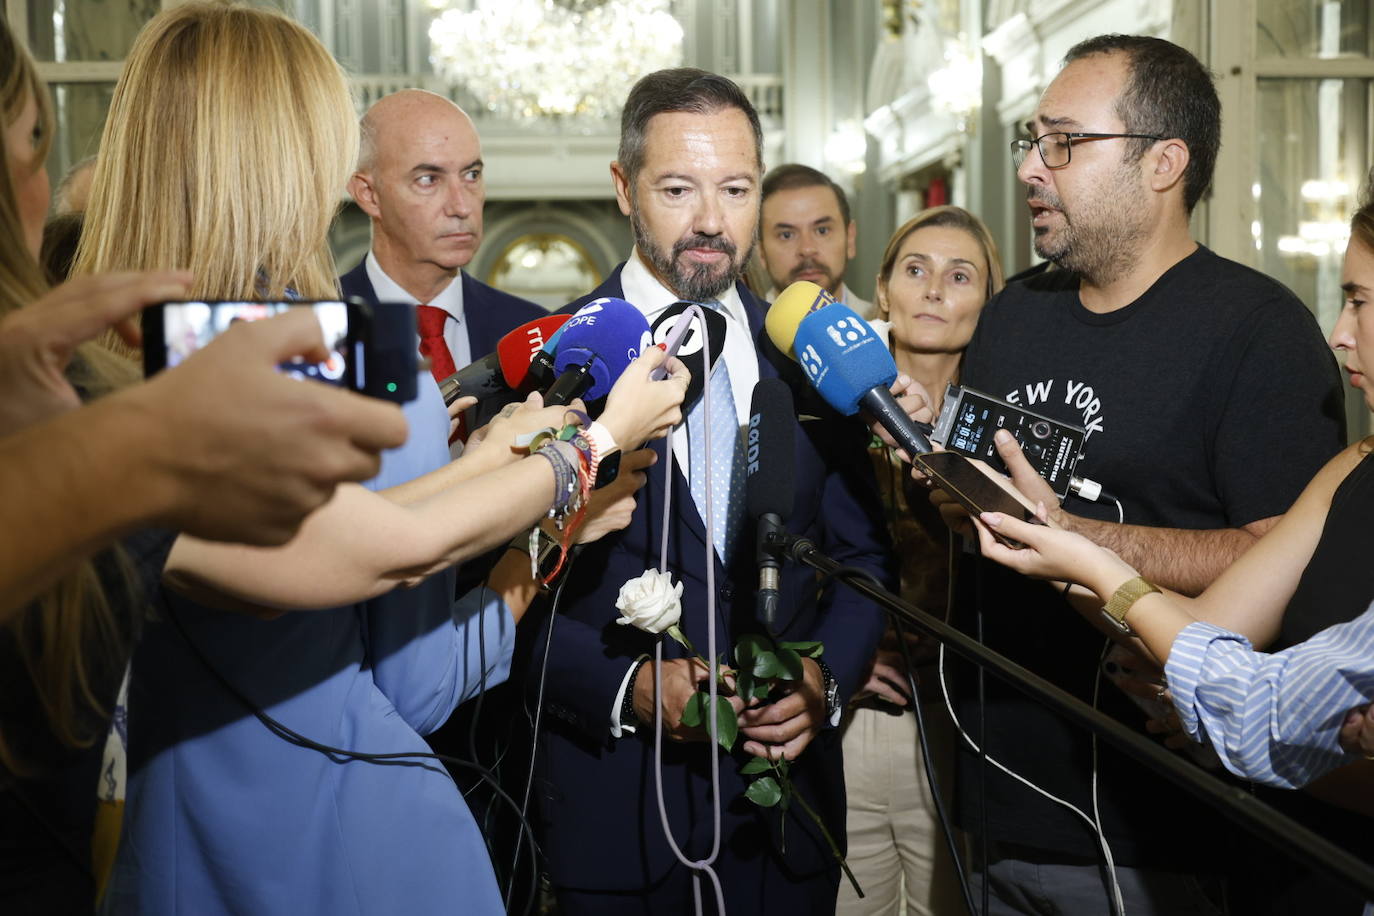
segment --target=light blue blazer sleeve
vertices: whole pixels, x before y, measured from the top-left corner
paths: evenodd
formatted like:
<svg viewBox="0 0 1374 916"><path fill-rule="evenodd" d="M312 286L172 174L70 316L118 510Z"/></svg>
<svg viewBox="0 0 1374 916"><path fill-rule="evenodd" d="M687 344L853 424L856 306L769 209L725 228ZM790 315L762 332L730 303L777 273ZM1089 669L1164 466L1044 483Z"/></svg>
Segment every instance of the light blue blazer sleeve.
<svg viewBox="0 0 1374 916"><path fill-rule="evenodd" d="M427 734L442 725L459 703L508 678L516 625L507 607L493 594L480 587L455 600L456 572L450 568L412 588L395 590L365 603L365 631L376 684L404 720L420 734ZM384 459L382 473L366 485L377 491L401 484L443 466L449 459L447 442L449 419L439 391L426 372L418 381L419 396L404 407L412 438L403 462L390 453Z"/></svg>

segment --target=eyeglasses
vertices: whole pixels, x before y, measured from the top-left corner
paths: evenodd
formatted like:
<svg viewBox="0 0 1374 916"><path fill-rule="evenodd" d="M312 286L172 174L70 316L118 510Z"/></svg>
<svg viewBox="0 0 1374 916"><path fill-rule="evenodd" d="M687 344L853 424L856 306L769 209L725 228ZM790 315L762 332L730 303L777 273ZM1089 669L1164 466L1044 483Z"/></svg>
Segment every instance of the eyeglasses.
<svg viewBox="0 0 1374 916"><path fill-rule="evenodd" d="M1058 169L1068 166L1071 160L1071 150L1075 143L1102 139L1123 138L1148 139L1156 141L1166 139L1158 136L1127 133L1085 133L1051 132L1032 139L1018 139L1011 142L1010 147L1015 167L1019 169L1033 146L1037 148L1046 167L1052 169Z"/></svg>

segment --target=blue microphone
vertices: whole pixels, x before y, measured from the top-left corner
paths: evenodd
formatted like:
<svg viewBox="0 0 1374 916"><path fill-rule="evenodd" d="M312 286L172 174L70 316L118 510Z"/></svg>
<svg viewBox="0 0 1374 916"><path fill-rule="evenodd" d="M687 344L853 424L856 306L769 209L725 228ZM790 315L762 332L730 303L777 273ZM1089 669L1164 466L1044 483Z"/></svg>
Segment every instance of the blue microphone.
<svg viewBox="0 0 1374 916"><path fill-rule="evenodd" d="M622 299L602 298L586 304L561 328L554 357L554 369L560 375L544 396L545 405L563 405L578 397L594 400L604 397L627 367L651 342L651 332L646 319L638 309Z"/></svg>
<svg viewBox="0 0 1374 916"><path fill-rule="evenodd" d="M796 357L811 384L834 409L845 415L854 415L861 407L872 414L909 456L928 453L933 450L926 436L898 405L889 390L898 373L894 360L875 331L851 309L841 304L833 304L809 314L798 323L794 343Z"/></svg>

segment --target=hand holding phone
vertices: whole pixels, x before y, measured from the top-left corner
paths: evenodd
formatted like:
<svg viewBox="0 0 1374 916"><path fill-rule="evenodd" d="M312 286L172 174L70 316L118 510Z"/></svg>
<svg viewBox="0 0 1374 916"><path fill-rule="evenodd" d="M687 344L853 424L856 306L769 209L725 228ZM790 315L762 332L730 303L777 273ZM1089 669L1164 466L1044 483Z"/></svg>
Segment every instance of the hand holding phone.
<svg viewBox="0 0 1374 916"><path fill-rule="evenodd" d="M321 381L401 404L417 395L417 359L413 307L386 304L375 309L358 299L346 301L190 301L166 302L146 308L142 315L144 368L146 377L178 365L237 322L257 320L295 308L312 308L321 328L329 358L319 363L296 361L283 364L280 370L294 377Z"/></svg>
<svg viewBox="0 0 1374 916"><path fill-rule="evenodd" d="M1045 525L1044 521L1036 516L1034 507L1024 502L996 477L993 471L955 452L941 451L914 456L912 463L974 518L985 512L999 512L1032 524ZM1014 549L1021 549L1025 545L990 528L992 535L1001 543Z"/></svg>

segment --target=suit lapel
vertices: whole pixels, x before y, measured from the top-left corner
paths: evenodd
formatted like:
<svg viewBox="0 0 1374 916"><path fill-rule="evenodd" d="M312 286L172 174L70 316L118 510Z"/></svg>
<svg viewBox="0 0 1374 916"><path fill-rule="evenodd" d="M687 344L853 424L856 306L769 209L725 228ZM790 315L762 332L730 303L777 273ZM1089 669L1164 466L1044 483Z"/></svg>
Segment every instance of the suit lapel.
<svg viewBox="0 0 1374 916"><path fill-rule="evenodd" d="M469 345L473 358L477 359L495 350L498 342L502 335L498 330L495 316L485 300L483 288L464 271L460 272L464 319L467 325Z"/></svg>
<svg viewBox="0 0 1374 916"><path fill-rule="evenodd" d="M341 294L345 297L358 297L372 305L376 305L378 301L374 288L367 274L365 259L352 270L340 278L340 284Z"/></svg>

